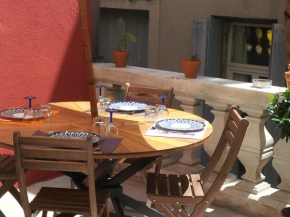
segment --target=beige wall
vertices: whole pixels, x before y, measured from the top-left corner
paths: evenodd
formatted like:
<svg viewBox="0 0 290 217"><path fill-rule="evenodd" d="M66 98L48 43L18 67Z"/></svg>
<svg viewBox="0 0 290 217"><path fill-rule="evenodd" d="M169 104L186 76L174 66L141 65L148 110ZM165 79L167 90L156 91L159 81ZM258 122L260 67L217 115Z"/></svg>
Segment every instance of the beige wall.
<svg viewBox="0 0 290 217"><path fill-rule="evenodd" d="M149 29L149 63L148 67L172 71L182 71L181 66L181 59L188 57L191 55L193 33L193 19L204 18L210 19L211 15L238 17L245 18L256 18L277 19L279 23L283 23L284 18L283 11L284 13L285 0L159 0L150 0L152 1L140 0L133 1L125 0L101 0L101 7L136 9L140 9L149 10L149 15L150 23L154 28ZM156 22L156 19L159 19L159 26ZM150 41L152 42L150 47Z"/></svg>

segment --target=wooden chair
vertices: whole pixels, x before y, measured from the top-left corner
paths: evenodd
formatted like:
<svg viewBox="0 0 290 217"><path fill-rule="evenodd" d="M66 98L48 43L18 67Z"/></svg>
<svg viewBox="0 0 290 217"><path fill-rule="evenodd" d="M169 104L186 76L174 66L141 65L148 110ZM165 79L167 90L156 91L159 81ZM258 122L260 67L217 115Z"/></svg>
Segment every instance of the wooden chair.
<svg viewBox="0 0 290 217"><path fill-rule="evenodd" d="M125 94L124 101L129 101L142 102L154 105L163 103L160 97L157 96L160 94L164 94L168 95L165 99L165 104L167 108L170 108L171 106L173 94L173 88L167 89L157 89L141 87L131 86L128 82L127 85L126 92Z"/></svg>
<svg viewBox="0 0 290 217"><path fill-rule="evenodd" d="M2 186L0 188L0 199L6 192L10 192L13 197L17 200L20 205L21 205L21 201L19 192L17 190L14 186L18 180L15 164L15 159L13 155L4 154L0 154L0 181L2 184ZM1 211L0 216L5 216Z"/></svg>
<svg viewBox="0 0 290 217"><path fill-rule="evenodd" d="M249 123L245 118L241 118L235 106L232 106L230 110L228 118L222 134L214 153L207 166L201 176L198 174L183 175L147 173L147 194L148 198L155 206L155 207L167 217L173 217L177 216L186 217L190 216L193 217L200 217L205 211L207 207L211 204L227 177L232 167L240 149L244 137ZM208 191L204 194L203 186L208 180L209 176L210 176L222 155L227 153L228 153L221 169ZM184 206L186 205L195 205L194 212L190 215L185 211Z"/></svg>
<svg viewBox="0 0 290 217"><path fill-rule="evenodd" d="M47 137L36 137L20 136L20 132L14 132L13 139L15 154L15 159L18 176L21 200L24 209L25 217L30 217L31 213L42 210L44 214L41 216L46 216L48 211L81 214L91 214L92 217L97 217L101 215L107 202L108 192L106 191L95 192L94 170L93 149L91 136L88 136L86 140L80 139L53 138ZM24 169L48 170L57 171L82 172L88 175L88 190L80 189L71 189L44 187L40 189L39 193L35 197L30 203L28 202L27 191L24 175Z"/></svg>

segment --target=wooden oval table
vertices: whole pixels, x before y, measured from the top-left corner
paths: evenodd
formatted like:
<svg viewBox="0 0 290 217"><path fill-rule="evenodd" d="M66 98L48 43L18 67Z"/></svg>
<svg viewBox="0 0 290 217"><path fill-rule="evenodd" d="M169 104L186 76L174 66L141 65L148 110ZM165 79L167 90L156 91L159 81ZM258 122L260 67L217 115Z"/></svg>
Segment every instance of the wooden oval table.
<svg viewBox="0 0 290 217"><path fill-rule="evenodd" d="M111 170L121 159L128 158L136 158L136 161L128 167L113 177L109 177L108 181L104 184L98 184L99 188L109 190L114 207L119 216L125 216L123 212L121 204L124 206L128 206L150 217L160 217L164 215L157 212L140 203L124 194L121 184L139 171L145 168L152 163L159 157L165 154L169 154L188 150L203 145L210 137L212 133L212 128L211 124L207 124L205 133L203 139L198 140L194 139L170 138L161 137L143 136L152 125L144 123L144 114L138 113L132 115L119 113L114 113L113 118L114 124L118 127L119 133L116 137L122 138L122 141L112 153L105 153L95 152L93 156L97 159L103 159L96 169L96 182L102 181L104 177L108 178ZM97 133L99 128L92 123L89 111L90 107L89 102L59 102L50 104L55 113L51 119L39 124L33 125L14 124L7 122L0 122L0 147L13 149L12 135L14 131L20 131L22 135L33 135L36 131L40 131L46 134L50 132L69 131L83 131ZM185 112L173 109L169 109L170 118L182 118L205 121L201 117Z"/></svg>
<svg viewBox="0 0 290 217"><path fill-rule="evenodd" d="M119 135L115 136L123 139L121 143L113 153L106 154L105 156L96 155L97 158L115 159L118 158L135 158L157 156L188 150L202 145L209 139L212 133L212 126L208 124L203 140L172 138L144 136L145 132L152 126L143 123L144 119L143 114L133 114L133 115L114 113L113 117L113 121L119 130ZM58 113L45 122L38 126L31 126L11 125L5 122L0 125L0 147L3 147L13 149L12 142L12 137L13 131L20 131L22 135L28 135L30 136L38 130L42 131L44 133L63 131L84 131L96 133L98 132L98 127L92 124L90 113L86 112L91 108L89 102L62 102L58 103L50 103L53 109L58 111ZM189 113L173 109L169 109L170 113L170 118L184 118L198 120L205 120L200 117Z"/></svg>

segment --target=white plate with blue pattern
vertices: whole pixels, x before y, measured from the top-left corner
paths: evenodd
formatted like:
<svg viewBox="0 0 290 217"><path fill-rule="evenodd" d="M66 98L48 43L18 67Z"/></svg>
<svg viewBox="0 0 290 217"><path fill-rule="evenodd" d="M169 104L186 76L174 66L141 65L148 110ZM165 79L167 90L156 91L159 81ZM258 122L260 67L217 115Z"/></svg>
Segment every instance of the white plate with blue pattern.
<svg viewBox="0 0 290 217"><path fill-rule="evenodd" d="M119 111L130 112L137 111L141 111L145 110L145 107L149 105L148 104L139 102L127 101L129 102L114 102L109 105L110 110L111 109L114 109Z"/></svg>
<svg viewBox="0 0 290 217"><path fill-rule="evenodd" d="M77 138L86 139L88 135L92 135L93 143L96 143L100 141L101 139L101 137L99 135L92 133L77 131L64 131L60 132L56 132L48 134L47 136L51 137L60 138Z"/></svg>
<svg viewBox="0 0 290 217"><path fill-rule="evenodd" d="M196 132L204 130L205 124L203 121L199 121L188 119L164 119L159 121L158 121L155 126L158 129L169 131L189 132Z"/></svg>
<svg viewBox="0 0 290 217"><path fill-rule="evenodd" d="M28 108L15 108L13 109L6 109L1 111L0 114L2 116L7 118L18 119L23 119L24 114L27 109ZM34 109L36 112L38 116L36 117L38 118L42 118L46 115L43 113L37 113L38 110L36 109ZM32 115L31 118L33 118ZM28 118L29 120L29 117Z"/></svg>

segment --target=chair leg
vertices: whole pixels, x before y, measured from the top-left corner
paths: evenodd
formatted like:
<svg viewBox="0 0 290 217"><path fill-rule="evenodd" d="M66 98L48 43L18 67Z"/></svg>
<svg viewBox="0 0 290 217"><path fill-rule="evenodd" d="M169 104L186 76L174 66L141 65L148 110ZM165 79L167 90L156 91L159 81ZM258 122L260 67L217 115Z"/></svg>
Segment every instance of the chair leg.
<svg viewBox="0 0 290 217"><path fill-rule="evenodd" d="M43 211L42 213L42 217L47 217L47 211Z"/></svg>
<svg viewBox="0 0 290 217"><path fill-rule="evenodd" d="M1 210L0 211L0 217L6 217Z"/></svg>
<svg viewBox="0 0 290 217"><path fill-rule="evenodd" d="M146 204L147 207L151 208L152 204L152 203L148 198ZM145 215L144 215L143 217L149 217Z"/></svg>
<svg viewBox="0 0 290 217"><path fill-rule="evenodd" d="M17 200L20 205L21 205L21 200L19 191L13 186L9 191L13 197Z"/></svg>
<svg viewBox="0 0 290 217"><path fill-rule="evenodd" d="M7 181L2 181L2 185L3 184L0 189L0 198L7 192L12 188L17 181L18 180L11 180Z"/></svg>
<svg viewBox="0 0 290 217"><path fill-rule="evenodd" d="M196 205L194 210L191 216L192 217L201 217L204 213L207 208L208 208L209 204L204 201L205 202L201 202L201 203Z"/></svg>
<svg viewBox="0 0 290 217"><path fill-rule="evenodd" d="M112 203L117 215L120 217L125 217L123 210L123 209L120 203L119 198L115 197L114 197L112 198L111 199Z"/></svg>
<svg viewBox="0 0 290 217"><path fill-rule="evenodd" d="M144 169L140 171L141 177L143 181L143 183L145 183L146 185L147 181L147 176L146 169L145 171Z"/></svg>
<svg viewBox="0 0 290 217"><path fill-rule="evenodd" d="M166 205L161 203L152 203L156 206L157 210L158 210L166 216L164 217L176 217Z"/></svg>

